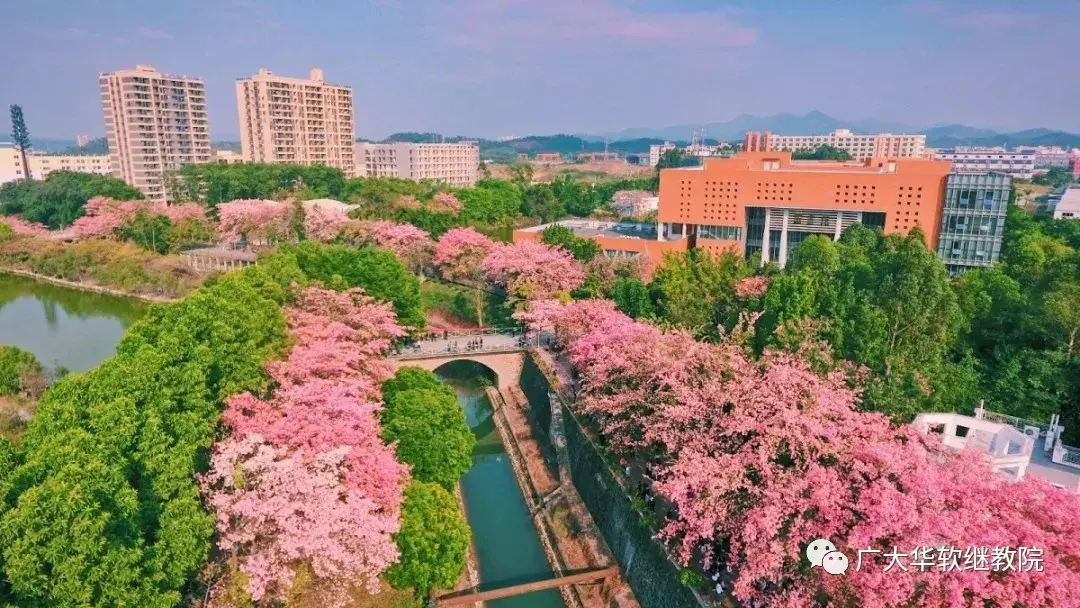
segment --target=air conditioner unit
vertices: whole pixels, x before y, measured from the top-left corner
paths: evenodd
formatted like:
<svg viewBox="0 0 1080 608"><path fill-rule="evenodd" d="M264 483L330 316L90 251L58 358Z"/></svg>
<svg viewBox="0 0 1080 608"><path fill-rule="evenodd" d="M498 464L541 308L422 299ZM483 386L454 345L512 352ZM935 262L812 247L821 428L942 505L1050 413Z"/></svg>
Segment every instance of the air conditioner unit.
<svg viewBox="0 0 1080 608"><path fill-rule="evenodd" d="M1030 437L1036 438L1040 435L1041 431L1039 427L1029 425L1025 425L1024 430L1024 434Z"/></svg>

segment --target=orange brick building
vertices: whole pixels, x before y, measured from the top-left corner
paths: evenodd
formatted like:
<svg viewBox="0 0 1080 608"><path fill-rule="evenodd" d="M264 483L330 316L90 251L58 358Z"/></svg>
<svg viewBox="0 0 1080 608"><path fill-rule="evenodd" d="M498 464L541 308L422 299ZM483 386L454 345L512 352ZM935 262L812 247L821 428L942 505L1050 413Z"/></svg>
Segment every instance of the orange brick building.
<svg viewBox="0 0 1080 608"><path fill-rule="evenodd" d="M950 162L919 159L870 159L861 162L793 161L790 152L744 152L729 158L705 159L703 166L661 170L657 241L686 240L688 246L717 252L728 250L750 255L760 253L763 260L785 264L789 250L813 233L836 238L851 224L860 223L881 228L887 233L905 233L920 226L932 250L937 250L947 177L951 169Z"/></svg>

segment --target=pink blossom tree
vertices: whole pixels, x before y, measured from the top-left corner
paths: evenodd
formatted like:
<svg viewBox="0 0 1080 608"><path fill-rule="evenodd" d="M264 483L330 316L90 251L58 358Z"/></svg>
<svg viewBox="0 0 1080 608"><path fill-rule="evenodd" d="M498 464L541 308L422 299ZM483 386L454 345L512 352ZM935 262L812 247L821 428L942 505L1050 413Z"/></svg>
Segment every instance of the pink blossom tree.
<svg viewBox="0 0 1080 608"><path fill-rule="evenodd" d="M10 227L14 235L21 236L43 236L49 233L48 228L44 225L26 221L17 216L0 216L0 223L4 223Z"/></svg>
<svg viewBox="0 0 1080 608"><path fill-rule="evenodd" d="M372 240L379 246L393 252L405 265L418 274L422 273L423 267L430 262L434 245L429 235L424 231L410 224L405 224L386 221L375 221L370 224L370 232Z"/></svg>
<svg viewBox="0 0 1080 608"><path fill-rule="evenodd" d="M488 280L505 287L512 297L522 300L550 298L559 294L565 294L581 285L584 279L584 270L568 251L558 247L551 247L535 241L525 241L512 244L496 244L482 263L482 268Z"/></svg>
<svg viewBox="0 0 1080 608"><path fill-rule="evenodd" d="M462 209L462 203L454 194L446 192L438 192L433 197L430 206L434 211L450 213L457 215Z"/></svg>
<svg viewBox="0 0 1080 608"><path fill-rule="evenodd" d="M195 221L209 225L209 220L206 214L206 209L203 205L196 203L179 203L175 204L158 204L154 206L154 210L159 213L166 216L174 224L179 224L188 221Z"/></svg>
<svg viewBox="0 0 1080 608"><path fill-rule="evenodd" d="M87 202L83 209L84 215L76 220L71 227L72 233L78 238L89 238L114 237L121 226L141 212L154 214L158 213L151 202L143 201L117 201L104 197L94 197Z"/></svg>
<svg viewBox="0 0 1080 608"><path fill-rule="evenodd" d="M833 605L852 606L1056 605L1080 604L1080 500L1033 478L1015 484L993 473L979 455L951 453L937 440L891 424L884 416L858 410L859 395L844 372L820 373L799 355L775 350L756 360L731 341L718 344L697 343L691 336L624 319L599 305L557 307L542 303L533 322L575 328L563 335L582 384L577 408L596 424L610 448L622 459L644 465L657 491L675 507L661 523L660 534L680 561L723 570L735 597L744 604L789 607L815 605L825 599ZM943 571L935 567L919 572L885 572L884 550L912 551L917 547L1035 547L1042 550L1042 572ZM851 559L853 569L841 578L805 566L805 545L817 538L829 538ZM853 572L859 550L870 550L861 570Z"/></svg>
<svg viewBox="0 0 1080 608"><path fill-rule="evenodd" d="M307 562L333 608L346 605L348 589L356 582L364 583L370 592L379 592L379 575L399 558L392 536L401 527L396 514L381 509L372 499L342 483L346 471L345 458L354 448L344 446L320 453L308 460L265 443L260 436L251 434L219 443L212 457L210 469L201 481L209 505L218 513L219 548L246 556L238 567L248 577L247 590L256 601L284 599L299 565Z"/></svg>
<svg viewBox="0 0 1080 608"><path fill-rule="evenodd" d="M334 240L342 231L350 221L346 213L338 209L321 207L317 205L305 210L303 226L306 238L317 241L326 242Z"/></svg>
<svg viewBox="0 0 1080 608"><path fill-rule="evenodd" d="M435 245L433 260L443 277L449 280L463 282L472 286L473 303L478 316L479 325L484 326L483 313L486 302L486 293L483 282L484 278L482 263L494 246L494 241L472 228L455 228L446 232Z"/></svg>
<svg viewBox="0 0 1080 608"><path fill-rule="evenodd" d="M219 219L217 231L220 237L233 240L245 239L256 242L272 242L292 239L296 235L293 226L294 206L290 203L256 199L244 199L221 204L217 207Z"/></svg>
<svg viewBox="0 0 1080 608"><path fill-rule="evenodd" d="M737 282L734 287L737 297L744 300L759 298L763 296L768 289L769 281L769 277L763 276L754 276L745 278Z"/></svg>
<svg viewBox="0 0 1080 608"><path fill-rule="evenodd" d="M229 398L222 418L230 436L215 447L211 470L201 482L208 501L218 515L219 548L240 557L240 569L248 578L247 589L254 599L281 599L300 564L310 566L319 586L342 603L349 585L358 578L377 591L379 575L398 557L391 535L398 530L404 490L410 479L407 467L396 460L393 447L382 443L379 420L381 383L392 375L382 355L392 339L404 335L390 304L376 302L357 289L340 292L310 287L297 294L295 304L285 310L293 346L286 359L266 365L276 388L268 400L246 393Z"/></svg>

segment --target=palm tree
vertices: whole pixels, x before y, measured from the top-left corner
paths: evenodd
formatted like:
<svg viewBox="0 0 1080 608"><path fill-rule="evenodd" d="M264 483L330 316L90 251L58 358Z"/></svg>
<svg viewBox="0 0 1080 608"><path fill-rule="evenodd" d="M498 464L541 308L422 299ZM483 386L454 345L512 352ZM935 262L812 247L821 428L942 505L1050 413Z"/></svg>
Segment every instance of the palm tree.
<svg viewBox="0 0 1080 608"><path fill-rule="evenodd" d="M25 121L22 109L19 105L10 105L10 111L12 130L12 138L20 153L25 176L27 180L32 179L27 153L30 148L30 136Z"/></svg>

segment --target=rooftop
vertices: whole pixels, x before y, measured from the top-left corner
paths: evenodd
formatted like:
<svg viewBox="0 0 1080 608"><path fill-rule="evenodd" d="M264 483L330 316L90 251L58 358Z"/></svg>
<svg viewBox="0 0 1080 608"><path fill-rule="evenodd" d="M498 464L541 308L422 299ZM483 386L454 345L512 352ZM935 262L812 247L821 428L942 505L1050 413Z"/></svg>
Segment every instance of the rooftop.
<svg viewBox="0 0 1080 608"><path fill-rule="evenodd" d="M646 240L657 240L657 224L585 220L564 220L522 229L522 232L538 233L552 226L562 226L570 229L577 236L585 238L601 237ZM668 240L676 240L681 237L672 235Z"/></svg>

